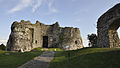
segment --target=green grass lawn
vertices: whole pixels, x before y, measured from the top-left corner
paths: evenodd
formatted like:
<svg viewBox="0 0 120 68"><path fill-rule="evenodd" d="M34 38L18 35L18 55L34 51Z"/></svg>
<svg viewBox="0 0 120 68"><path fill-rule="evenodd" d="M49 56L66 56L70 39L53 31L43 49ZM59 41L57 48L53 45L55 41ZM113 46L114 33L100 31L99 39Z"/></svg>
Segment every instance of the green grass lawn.
<svg viewBox="0 0 120 68"><path fill-rule="evenodd" d="M31 51L63 51L63 49L57 48L35 48Z"/></svg>
<svg viewBox="0 0 120 68"><path fill-rule="evenodd" d="M22 52L15 52L5 51L1 51L0 49L0 68L16 68L21 65L32 59L37 56L38 56L44 51L64 51L62 49L56 48L47 48L49 49L43 48L34 48L32 51L28 52L20 53ZM6 55L6 53L9 53L11 55Z"/></svg>
<svg viewBox="0 0 120 68"><path fill-rule="evenodd" d="M63 51L56 53L55 58L50 64L50 67L48 68L120 68L120 48L86 48L82 49L73 51Z"/></svg>
<svg viewBox="0 0 120 68"><path fill-rule="evenodd" d="M41 54L43 52L41 51L26 52L22 53L18 52L12 52L0 51L0 68L16 68L21 65L32 59L37 56ZM6 53L9 53L11 55L6 55Z"/></svg>

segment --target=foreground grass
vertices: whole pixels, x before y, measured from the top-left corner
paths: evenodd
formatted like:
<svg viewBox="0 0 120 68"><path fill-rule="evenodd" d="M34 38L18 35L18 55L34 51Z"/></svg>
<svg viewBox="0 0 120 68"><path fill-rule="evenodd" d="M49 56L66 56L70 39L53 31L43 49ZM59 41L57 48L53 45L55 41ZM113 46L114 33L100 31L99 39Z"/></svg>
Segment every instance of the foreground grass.
<svg viewBox="0 0 120 68"><path fill-rule="evenodd" d="M120 68L120 48L84 48L86 49L82 49L73 51L63 51L56 53L55 58L50 64L50 67L48 68Z"/></svg>
<svg viewBox="0 0 120 68"><path fill-rule="evenodd" d="M64 51L62 49L56 48L48 48L50 49L42 48L34 48L32 51L28 52L20 53L22 52L16 52L4 51L0 50L0 68L16 68L21 65L32 59L37 56L38 56L44 51Z"/></svg>
<svg viewBox="0 0 120 68"><path fill-rule="evenodd" d="M4 51L0 51L0 68L16 68L21 65L32 59L37 56L41 54L43 52L41 51L26 52L22 53L18 52L10 52Z"/></svg>
<svg viewBox="0 0 120 68"><path fill-rule="evenodd" d="M34 48L33 51L63 51L63 49L57 48Z"/></svg>

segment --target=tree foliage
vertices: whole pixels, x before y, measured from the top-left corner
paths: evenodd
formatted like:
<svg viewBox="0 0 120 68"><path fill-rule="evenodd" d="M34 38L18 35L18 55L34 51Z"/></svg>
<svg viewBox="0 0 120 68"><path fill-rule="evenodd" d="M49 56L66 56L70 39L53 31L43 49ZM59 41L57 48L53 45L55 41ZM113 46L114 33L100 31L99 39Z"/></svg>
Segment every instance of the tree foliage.
<svg viewBox="0 0 120 68"><path fill-rule="evenodd" d="M93 34L88 34L88 37L87 37L89 41L89 45L88 43L89 47L97 47L97 35L92 33Z"/></svg>
<svg viewBox="0 0 120 68"><path fill-rule="evenodd" d="M0 50L5 50L6 48L7 47L3 44L0 45Z"/></svg>

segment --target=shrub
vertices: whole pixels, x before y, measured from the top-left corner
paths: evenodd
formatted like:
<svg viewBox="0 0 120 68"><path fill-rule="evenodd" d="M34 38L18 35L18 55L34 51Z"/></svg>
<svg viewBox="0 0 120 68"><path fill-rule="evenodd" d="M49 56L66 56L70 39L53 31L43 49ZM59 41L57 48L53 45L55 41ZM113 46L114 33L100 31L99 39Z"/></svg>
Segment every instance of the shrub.
<svg viewBox="0 0 120 68"><path fill-rule="evenodd" d="M5 50L6 48L7 47L3 44L0 45L0 50Z"/></svg>

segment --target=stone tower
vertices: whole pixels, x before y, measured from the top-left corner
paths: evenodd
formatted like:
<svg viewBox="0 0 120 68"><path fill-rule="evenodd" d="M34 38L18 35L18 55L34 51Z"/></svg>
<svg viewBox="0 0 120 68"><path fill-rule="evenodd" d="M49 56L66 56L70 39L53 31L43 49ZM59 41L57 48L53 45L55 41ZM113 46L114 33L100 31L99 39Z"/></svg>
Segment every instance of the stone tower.
<svg viewBox="0 0 120 68"><path fill-rule="evenodd" d="M68 27L64 27L64 28L59 26L58 22L55 22L57 23L51 25L47 25L43 24L38 21L37 20L35 24L33 24L28 21L21 20L23 21L19 22L14 22L11 27L11 33L9 37L9 39L7 43L7 49L11 51L17 51L21 50L25 51L29 51L34 48L40 47L45 48L61 48L67 50L73 50L83 48L83 44L82 39L80 35L80 30L78 28Z"/></svg>
<svg viewBox="0 0 120 68"><path fill-rule="evenodd" d="M116 5L110 9L99 18L97 23L97 27L98 31L97 29L98 37L98 45L99 47L103 47L104 49L104 47L113 48L120 47L120 39L119 39L117 31L120 26L120 3Z"/></svg>

